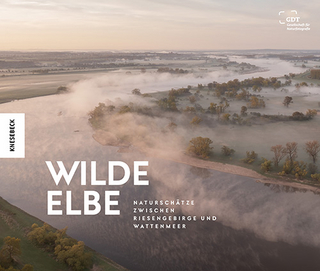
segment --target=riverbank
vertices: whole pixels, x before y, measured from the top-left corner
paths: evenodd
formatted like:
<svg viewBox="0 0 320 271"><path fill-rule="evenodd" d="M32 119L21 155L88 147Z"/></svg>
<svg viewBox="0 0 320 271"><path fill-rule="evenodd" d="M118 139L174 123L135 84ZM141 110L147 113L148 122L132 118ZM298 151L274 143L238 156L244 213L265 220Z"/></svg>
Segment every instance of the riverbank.
<svg viewBox="0 0 320 271"><path fill-rule="evenodd" d="M69 267L53 258L51 254L43 249L34 245L27 237L27 233L30 231L32 224L36 223L40 226L42 226L44 222L35 217L30 215L17 207L12 205L1 197L0 198L0 247L2 246L4 237L10 236L21 239L20 245L22 254L19 257L18 264L31 264L34 268L35 271L39 271L44 270L48 271L65 270L65 271L70 270ZM90 252L92 255L93 264L91 270L100 271L104 270L113 271L123 271L128 270L97 252L86 246L85 248L86 252Z"/></svg>
<svg viewBox="0 0 320 271"><path fill-rule="evenodd" d="M119 147L118 152L132 152L137 151L142 153L150 157L158 158L195 167L213 170L252 178L257 182L268 184L275 184L284 186L288 186L297 189L302 189L311 191L315 193L320 193L320 187L311 186L311 185L283 177L281 180L267 177L251 169L235 165L206 160L205 160L187 155L183 152L175 153L168 150L156 150L149 148L144 147L138 148L131 146L125 146L120 144L114 136L111 136L112 134L99 130L93 134L93 138L100 144L104 146L110 146Z"/></svg>
<svg viewBox="0 0 320 271"><path fill-rule="evenodd" d="M254 170L239 166L230 164L226 164L212 161L208 161L201 159L189 156L185 154L181 153L177 155L172 155L170 152L170 156L166 155L165 152L153 152L149 150L145 152L149 156L160 158L179 163L185 164L196 167L214 170L227 173L253 178L257 182L269 184L275 184L280 185L287 186L298 189L303 189L315 192L316 193L320 193L320 188L312 186L299 182L293 181L287 178L282 180L273 179L262 175L255 171Z"/></svg>

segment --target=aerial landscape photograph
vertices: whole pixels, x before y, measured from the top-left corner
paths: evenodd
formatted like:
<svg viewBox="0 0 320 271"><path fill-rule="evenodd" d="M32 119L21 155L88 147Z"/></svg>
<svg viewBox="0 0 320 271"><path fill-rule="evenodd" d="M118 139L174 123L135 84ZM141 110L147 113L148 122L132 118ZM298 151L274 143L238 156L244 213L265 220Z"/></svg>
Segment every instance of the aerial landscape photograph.
<svg viewBox="0 0 320 271"><path fill-rule="evenodd" d="M57 0L0 0L0 271L114 271L118 270L147 271L284 271L311 271L320 269L320 36L319 1L247 1L242 2L214 0L161 1L95 0L91 1Z"/></svg>

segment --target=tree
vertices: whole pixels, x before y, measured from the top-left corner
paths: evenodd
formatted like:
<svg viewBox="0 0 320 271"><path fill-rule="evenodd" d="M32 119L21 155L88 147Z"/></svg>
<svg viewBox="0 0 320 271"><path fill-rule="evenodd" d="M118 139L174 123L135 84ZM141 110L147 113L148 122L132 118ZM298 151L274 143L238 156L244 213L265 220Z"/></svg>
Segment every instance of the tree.
<svg viewBox="0 0 320 271"><path fill-rule="evenodd" d="M259 99L255 96L251 96L248 104L247 104L249 108L262 108L260 107L264 108L265 107L265 103L263 99Z"/></svg>
<svg viewBox="0 0 320 271"><path fill-rule="evenodd" d="M190 113L195 113L196 111L194 107L185 106L187 107L184 109L183 108L183 112Z"/></svg>
<svg viewBox="0 0 320 271"><path fill-rule="evenodd" d="M74 239L67 237L66 236L67 227L61 230L54 231L48 224L44 223L43 227L39 227L36 223L32 225L32 231L27 235L30 239L41 245L47 244L49 245L45 248L55 252L54 253L58 260L65 263L75 271L81 271L87 269L91 264L92 254L85 252L84 242L78 241L78 242ZM26 265L22 271L32 271L31 266Z"/></svg>
<svg viewBox="0 0 320 271"><path fill-rule="evenodd" d="M135 89L132 90L132 94L137 95L141 95L141 93L140 89L135 88Z"/></svg>
<svg viewBox="0 0 320 271"><path fill-rule="evenodd" d="M250 100L250 104L248 104L249 107L254 108L258 108L259 106L259 99L255 96L251 96Z"/></svg>
<svg viewBox="0 0 320 271"><path fill-rule="evenodd" d="M164 98L159 100L158 103L159 107L164 110L169 111L178 111L177 107L176 106L176 102L175 98L176 94L176 91L170 91L168 97L169 98Z"/></svg>
<svg viewBox="0 0 320 271"><path fill-rule="evenodd" d="M209 147L211 146L209 145L213 143L211 139L207 138L199 137L195 137L197 138L192 138L189 143L187 150L188 153L199 156L203 158L208 158L210 154L213 147Z"/></svg>
<svg viewBox="0 0 320 271"><path fill-rule="evenodd" d="M193 118L190 123L191 124L194 126L199 125L202 121L202 119L197 116L193 117Z"/></svg>
<svg viewBox="0 0 320 271"><path fill-rule="evenodd" d="M235 150L230 148L225 145L224 144L221 148L221 152L226 156L230 156L234 154L235 152Z"/></svg>
<svg viewBox="0 0 320 271"><path fill-rule="evenodd" d="M96 108L88 113L89 117L89 121L91 125L95 128L100 128L103 124L103 119L105 115L108 111L108 109L105 103L99 103L99 105L95 107Z"/></svg>
<svg viewBox="0 0 320 271"><path fill-rule="evenodd" d="M310 119L311 119L315 116L317 115L317 110L313 109L312 111L312 109L308 109L305 115Z"/></svg>
<svg viewBox="0 0 320 271"><path fill-rule="evenodd" d="M308 154L312 159L314 164L315 164L317 160L318 154L320 151L320 145L318 141L314 140L315 141L310 141L306 142L306 151Z"/></svg>
<svg viewBox="0 0 320 271"><path fill-rule="evenodd" d="M93 110L88 113L88 114L90 117L91 118L95 118L102 117L107 110L107 108L105 104L103 103L99 103L99 105Z"/></svg>
<svg viewBox="0 0 320 271"><path fill-rule="evenodd" d="M301 120L299 121L304 120L305 120L305 117L303 113L301 112L295 111L294 113L293 111L292 118L295 120Z"/></svg>
<svg viewBox="0 0 320 271"><path fill-rule="evenodd" d="M274 89L277 89L281 87L281 83L282 82L278 81L274 83L273 86Z"/></svg>
<svg viewBox="0 0 320 271"><path fill-rule="evenodd" d="M241 109L241 116L246 116L247 114L247 107L246 106L242 106Z"/></svg>
<svg viewBox="0 0 320 271"><path fill-rule="evenodd" d="M284 147L281 145L275 145L277 146L272 146L270 150L273 152L274 152L273 163L274 161L274 166L277 167L278 167L278 166L280 162L286 155L286 151L285 147Z"/></svg>
<svg viewBox="0 0 320 271"><path fill-rule="evenodd" d="M287 108L291 102L292 103L293 103L292 98L293 97L286 96L284 99L283 103Z"/></svg>
<svg viewBox="0 0 320 271"><path fill-rule="evenodd" d="M178 110L176 106L176 101L174 96L172 96L168 98L167 103L168 109L171 111L178 111Z"/></svg>
<svg viewBox="0 0 320 271"><path fill-rule="evenodd" d="M222 115L222 121L226 123L230 121L230 114L228 113L226 113Z"/></svg>
<svg viewBox="0 0 320 271"><path fill-rule="evenodd" d="M32 226L32 230L29 232L28 237L31 241L35 242L37 245L44 246L54 246L56 239L57 241L57 236L52 230L50 226L46 223L44 223L42 227L40 227L36 224L33 224Z"/></svg>
<svg viewBox="0 0 320 271"><path fill-rule="evenodd" d="M259 86L255 85L254 84L252 88L254 92L258 92L257 91L259 92L263 89Z"/></svg>
<svg viewBox="0 0 320 271"><path fill-rule="evenodd" d="M215 103L210 103L210 107L209 105L208 110L211 112L209 113L215 114L217 111L217 104Z"/></svg>
<svg viewBox="0 0 320 271"><path fill-rule="evenodd" d="M86 253L84 249L84 242L80 241L79 240L76 244L72 244L71 238L65 238L61 241L67 241L67 243L57 245L55 251L58 260L65 263L73 269L71 270L77 271L81 271L87 268L91 265L91 255L90 253Z"/></svg>
<svg viewBox="0 0 320 271"><path fill-rule="evenodd" d="M22 241L18 238L7 236L4 240L4 245L2 249L3 250L7 252L10 260L12 262L14 261L14 257L21 254L20 241Z"/></svg>
<svg viewBox="0 0 320 271"><path fill-rule="evenodd" d="M4 267L5 268L9 268L9 267L12 263L11 259L10 259L8 251L4 249L1 249L0 251L0 271L5 271ZM1 268L2 266L3 268L2 270Z"/></svg>
<svg viewBox="0 0 320 271"><path fill-rule="evenodd" d="M245 89L241 89L241 92L240 93L236 95L236 98L239 100L243 100L248 101L250 95L248 90L247 92Z"/></svg>
<svg viewBox="0 0 320 271"><path fill-rule="evenodd" d="M287 159L291 162L289 163L293 164L293 162L297 156L297 147L298 143L296 142L290 142L286 143L286 145L285 152L287 156Z"/></svg>

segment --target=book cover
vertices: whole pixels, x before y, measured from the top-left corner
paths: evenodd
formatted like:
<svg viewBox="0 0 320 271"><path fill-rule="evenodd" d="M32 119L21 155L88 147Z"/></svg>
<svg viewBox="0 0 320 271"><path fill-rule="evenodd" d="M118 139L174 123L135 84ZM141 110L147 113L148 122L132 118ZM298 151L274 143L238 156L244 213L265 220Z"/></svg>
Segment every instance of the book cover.
<svg viewBox="0 0 320 271"><path fill-rule="evenodd" d="M304 2L222 1L63 1L1 1L0 91L0 196L9 203L46 223L33 226L29 218L20 223L21 216L2 202L0 210L0 269L7 270L12 266L19 270L48 270L38 264L28 267L22 265L38 261L27 255L29 245L47 251L52 259L73 270L135 270L139 271L218 270L316 270L320 267L319 194L320 168L319 160L320 144L320 65L319 4L315 1ZM94 255L89 262L86 253L76 259L76 249L83 251L83 243L109 259L112 266L99 266ZM21 255L9 254L9 240L6 236L21 238ZM62 238L66 233L77 241ZM40 230L48 234L40 240Z"/></svg>

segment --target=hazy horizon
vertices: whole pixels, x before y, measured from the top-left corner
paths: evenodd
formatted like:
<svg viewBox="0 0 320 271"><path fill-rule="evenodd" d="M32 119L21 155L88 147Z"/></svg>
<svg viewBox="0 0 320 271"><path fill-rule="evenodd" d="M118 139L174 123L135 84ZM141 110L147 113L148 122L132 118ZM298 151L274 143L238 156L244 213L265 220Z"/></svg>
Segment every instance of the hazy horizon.
<svg viewBox="0 0 320 271"><path fill-rule="evenodd" d="M247 0L240 5L234 0L230 1L190 0L182 2L163 0L159 1L147 0L130 1L126 0L111 1L95 0L91 1L57 0L34 0L30 1L12 0L0 0L0 35L2 39L0 51L37 50L55 51L84 50L88 51L95 50L185 50L189 51L202 50L254 50L261 49L308 50L315 49L320 43L318 12L320 8L320 3L314 0L307 3L295 0L291 1L287 0L281 2L273 0L268 2ZM285 25L280 25L279 20L285 21L288 16L298 16L301 23L310 23L310 31L288 31Z"/></svg>
<svg viewBox="0 0 320 271"><path fill-rule="evenodd" d="M273 49L269 48L255 49L257 48L247 49L206 49L201 49L197 50L197 49L192 50L176 49L71 49L73 48L67 49L43 49L39 48L29 49L16 49L0 50L0 52L85 52L83 53L90 52L110 52L115 53L120 52L124 53L128 52L139 53L139 52L144 53L150 52L155 53L159 53L182 52L182 53L189 52L196 52L200 53L211 52L253 52L255 51L260 52L267 51L302 52L310 52L308 51L318 52L320 51L320 47L317 49L299 49L295 48L291 49L279 49L275 48Z"/></svg>

